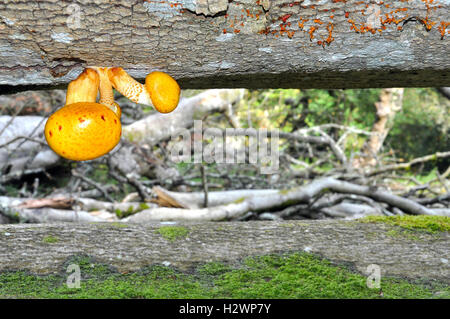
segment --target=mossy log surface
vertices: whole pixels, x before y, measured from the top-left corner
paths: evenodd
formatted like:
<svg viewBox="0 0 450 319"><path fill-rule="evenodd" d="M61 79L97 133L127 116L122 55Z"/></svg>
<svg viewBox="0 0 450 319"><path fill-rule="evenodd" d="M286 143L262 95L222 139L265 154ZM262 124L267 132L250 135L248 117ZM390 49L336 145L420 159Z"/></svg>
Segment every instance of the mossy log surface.
<svg viewBox="0 0 450 319"><path fill-rule="evenodd" d="M97 262L107 264L122 272L136 271L146 266L157 265L170 265L185 272L194 269L198 264L216 261L228 263L237 263L245 257L287 252L308 252L330 260L337 264L343 264L365 275L368 265L375 264L380 266L382 276L388 276L427 281L437 280L446 284L450 283L449 251L450 234L446 232L407 231L401 227L380 223L364 223L357 221L324 220L320 221L191 223L178 223L174 225L159 223L143 225L133 225L118 223L68 224L32 224L0 225L0 272L8 270L24 270L38 274L48 274L61 272L62 267L67 260L74 256L87 255Z"/></svg>
<svg viewBox="0 0 450 319"><path fill-rule="evenodd" d="M121 66L141 81L151 71L156 69L168 72L178 80L183 88L343 88L448 86L450 82L450 57L448 53L450 10L450 2L443 0L430 1L416 0L396 1L390 0L373 3L355 0L337 1L237 0L158 0L39 1L9 0L0 2L0 89L11 92L35 88L51 88L62 87L72 80L87 66Z"/></svg>

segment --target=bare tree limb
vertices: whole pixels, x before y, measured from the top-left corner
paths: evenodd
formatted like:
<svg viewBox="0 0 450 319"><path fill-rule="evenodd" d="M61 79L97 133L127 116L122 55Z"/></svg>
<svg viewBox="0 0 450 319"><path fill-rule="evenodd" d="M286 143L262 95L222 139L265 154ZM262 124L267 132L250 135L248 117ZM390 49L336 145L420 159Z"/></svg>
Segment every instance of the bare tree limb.
<svg viewBox="0 0 450 319"><path fill-rule="evenodd" d="M372 199L398 208L407 213L415 215L437 215L437 212L411 200L394 195L375 187L363 186L330 178L325 178L316 180L309 184L299 188L286 191L282 191L264 196L252 196L230 204L199 209L187 209L165 208L165 207L146 210L125 219L128 221L140 223L158 220L226 220L237 218L250 211L254 212L267 210L295 204L304 203L325 191L329 191L347 194L354 194L368 197Z"/></svg>
<svg viewBox="0 0 450 319"><path fill-rule="evenodd" d="M367 176L373 176L382 173L395 170L403 169L407 169L416 164L423 163L441 158L445 158L450 157L450 152L437 152L437 153L417 158L407 163L403 163L388 165L372 170L365 174Z"/></svg>
<svg viewBox="0 0 450 319"><path fill-rule="evenodd" d="M93 186L101 192L106 199L112 202L114 202L114 199L110 196L105 188L99 184L90 179L82 174L78 172L74 169L71 170L72 175L80 179L90 185Z"/></svg>

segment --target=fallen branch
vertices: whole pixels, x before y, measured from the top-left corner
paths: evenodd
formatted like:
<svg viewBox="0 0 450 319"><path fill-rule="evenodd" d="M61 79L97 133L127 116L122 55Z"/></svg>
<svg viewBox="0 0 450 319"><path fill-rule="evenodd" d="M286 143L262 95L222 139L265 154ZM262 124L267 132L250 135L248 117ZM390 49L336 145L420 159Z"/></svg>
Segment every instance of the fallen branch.
<svg viewBox="0 0 450 319"><path fill-rule="evenodd" d="M312 130L308 130L319 134L322 136L316 136L297 133L278 132L272 131L267 131L267 137L278 136L278 137L305 143L324 145L328 146L339 161L344 165L346 164L347 160L343 151L333 139L327 134L318 127L316 127ZM241 136L258 137L258 131L254 129L236 128L230 129L232 128L223 129L217 128L213 128L216 130L222 132L222 136L225 136L225 133L235 136ZM203 130L206 131L207 127Z"/></svg>
<svg viewBox="0 0 450 319"><path fill-rule="evenodd" d="M35 208L41 208L46 207L60 209L67 209L72 208L73 203L74 205L74 200L71 198L66 198L62 197L64 198L48 198L32 199L23 201L20 205L16 206L19 208L28 208L26 209Z"/></svg>
<svg viewBox="0 0 450 319"><path fill-rule="evenodd" d="M272 209L279 209L291 205L302 203L307 203L324 191L365 196L379 202L384 203L397 208L406 213L414 215L437 215L440 213L408 199L400 197L374 187L363 186L330 178L324 178L316 180L309 184L298 188L287 191L280 191L262 196L251 196L246 198L242 198L233 203L213 207L192 209L170 208L163 207L146 210L124 219L131 222L140 223L159 220L188 220L192 221L217 220L226 220L235 219L250 211L254 212L265 211ZM211 198L213 193L210 193Z"/></svg>
<svg viewBox="0 0 450 319"><path fill-rule="evenodd" d="M204 192L192 192L190 193L174 192L166 190L158 186L154 186L153 191L157 196L157 203L162 206L171 207L176 207L174 203L179 207L190 209L203 208L204 204L205 196ZM254 196L264 196L278 193L279 190L265 189L259 190L254 189L250 190L236 190L226 191L208 192L208 203L210 207L224 205L245 199Z"/></svg>
<svg viewBox="0 0 450 319"><path fill-rule="evenodd" d="M95 182L89 178L82 174L78 172L74 169L72 169L71 172L73 176L78 178L90 185L94 187L99 190L106 199L112 202L115 200L110 196L105 188L101 185Z"/></svg>
<svg viewBox="0 0 450 319"><path fill-rule="evenodd" d="M96 200L89 198L79 198L59 196L54 198L43 198L39 199L29 198L20 198L0 196L0 215L6 216L13 220L28 223L83 222L97 222L118 221L117 212L128 214L135 213L145 208L154 207L158 207L154 204L150 203L131 202L121 203L114 202L114 203Z"/></svg>
<svg viewBox="0 0 450 319"><path fill-rule="evenodd" d="M365 174L367 176L373 176L378 174L401 169L408 169L412 166L421 163L423 163L437 159L450 157L450 151L448 152L439 152L418 158L415 159L407 163L403 163L388 165L375 169Z"/></svg>

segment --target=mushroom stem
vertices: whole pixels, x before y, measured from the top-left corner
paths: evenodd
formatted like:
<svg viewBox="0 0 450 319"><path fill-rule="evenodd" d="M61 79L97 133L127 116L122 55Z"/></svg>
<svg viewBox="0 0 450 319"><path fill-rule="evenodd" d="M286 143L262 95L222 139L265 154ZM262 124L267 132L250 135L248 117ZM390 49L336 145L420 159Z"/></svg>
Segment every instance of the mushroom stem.
<svg viewBox="0 0 450 319"><path fill-rule="evenodd" d="M140 104L144 104L152 106L159 112L164 113L172 112L178 105L180 94L180 88L177 82L169 75L163 72L155 71L147 75L144 85L133 79L126 71L119 67L108 68L109 78L112 84L120 93L134 102Z"/></svg>
<svg viewBox="0 0 450 319"><path fill-rule="evenodd" d="M153 106L150 96L146 89L144 85L138 82L127 73L123 68L119 67L108 68L108 75L113 87L123 95L132 101L139 104L143 104Z"/></svg>
<svg viewBox="0 0 450 319"><path fill-rule="evenodd" d="M94 70L90 69L85 69L75 80L71 81L68 87L66 95L66 105L67 105L79 102L96 102L97 95L99 87L99 75Z"/></svg>
<svg viewBox="0 0 450 319"><path fill-rule="evenodd" d="M108 68L96 67L92 67L98 74L100 81L99 87L100 93L100 98L98 103L106 106L110 108L120 118L121 114L121 110L119 105L114 101L114 94L113 90L108 74Z"/></svg>

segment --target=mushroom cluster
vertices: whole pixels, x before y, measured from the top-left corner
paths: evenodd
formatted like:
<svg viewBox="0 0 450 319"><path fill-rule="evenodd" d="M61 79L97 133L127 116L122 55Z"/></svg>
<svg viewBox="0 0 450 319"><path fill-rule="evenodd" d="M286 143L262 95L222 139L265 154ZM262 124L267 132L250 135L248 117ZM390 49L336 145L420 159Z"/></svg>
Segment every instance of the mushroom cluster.
<svg viewBox="0 0 450 319"><path fill-rule="evenodd" d="M169 75L163 72L156 71L149 74L146 78L144 85L136 81L121 68L110 68L92 67L86 69L73 81L68 86L66 98L66 104L50 116L45 125L45 137L50 148L59 155L70 160L80 161L91 160L107 154L119 143L122 129L120 120L121 114L121 108L114 100L113 87L126 97L134 102L152 106L161 113L168 113L173 111L178 105L180 93L180 88L177 82ZM101 98L96 102L98 90Z"/></svg>

